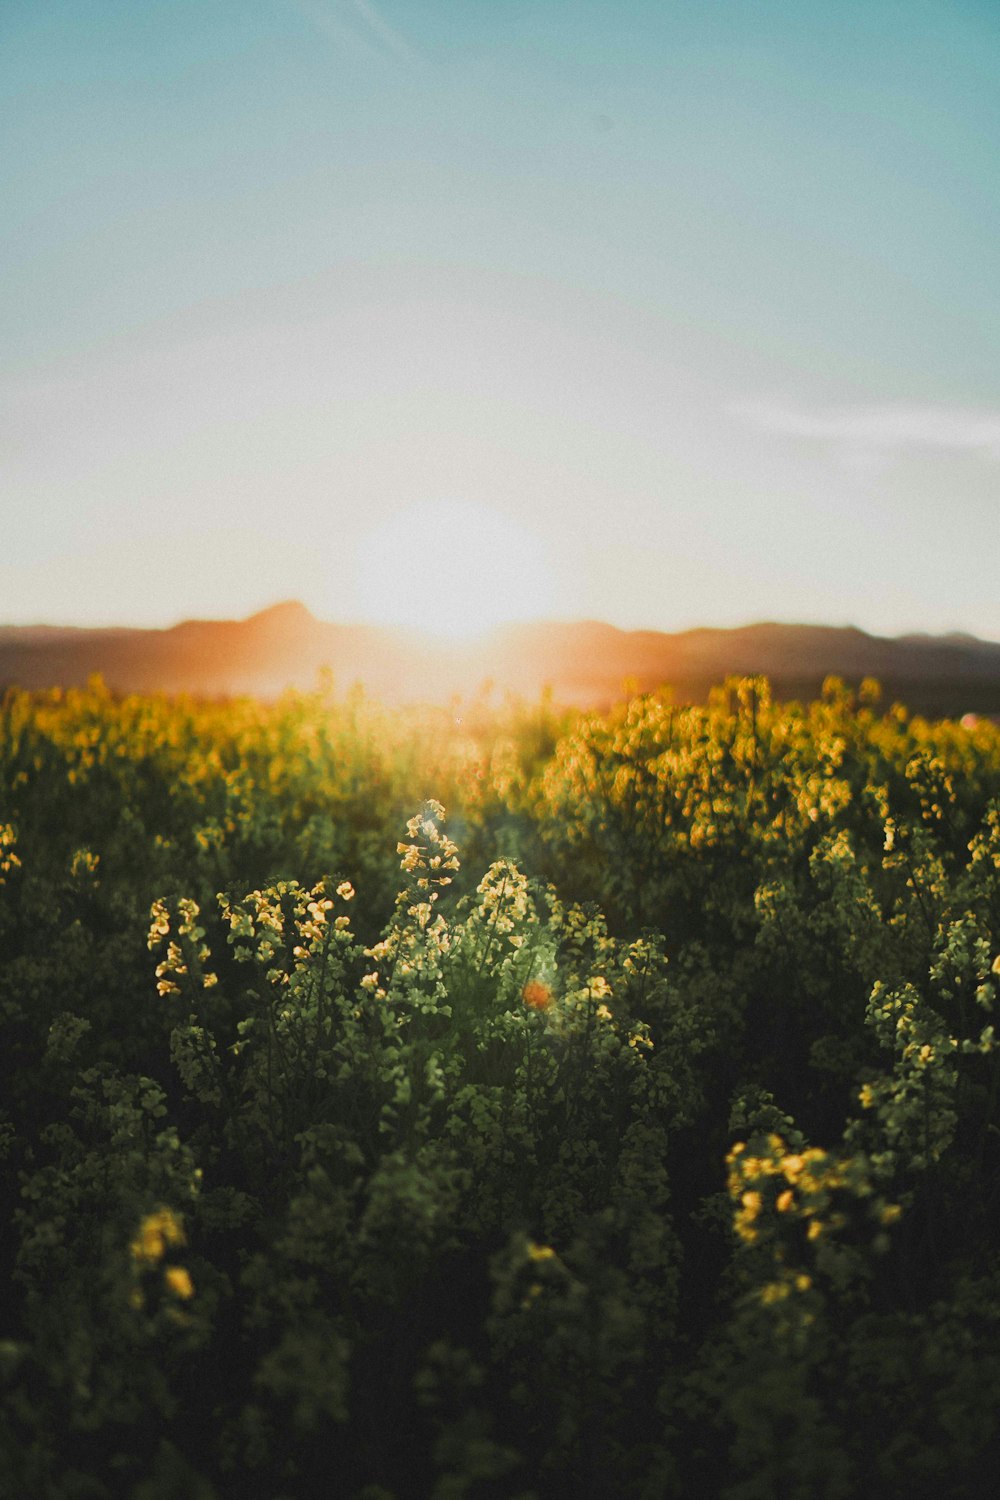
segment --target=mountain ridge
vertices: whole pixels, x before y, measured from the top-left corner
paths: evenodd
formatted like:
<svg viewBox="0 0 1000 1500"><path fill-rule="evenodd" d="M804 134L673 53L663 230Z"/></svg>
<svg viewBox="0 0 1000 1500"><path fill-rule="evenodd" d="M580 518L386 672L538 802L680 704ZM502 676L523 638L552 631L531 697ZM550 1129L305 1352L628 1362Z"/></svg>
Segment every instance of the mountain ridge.
<svg viewBox="0 0 1000 1500"><path fill-rule="evenodd" d="M915 711L941 716L966 713L1000 714L1000 644L958 632L940 636L917 633L896 637L874 636L856 627L760 621L737 627L698 626L683 631L627 630L596 620L523 622L496 628L476 641L450 642L396 628L323 622L298 600L285 600L238 620L188 618L164 628L27 625L0 626L0 686L39 689L80 686L99 673L112 691L183 693L207 697L276 696L286 688L312 689L325 668L340 690L360 682L371 695L389 702L446 702L456 696L472 696L489 683L493 692L535 697L548 687L556 702L600 708L622 698L626 679L641 692L671 686L678 701L702 701L711 687L732 675L767 675L778 698L815 697L825 677L836 675L855 685L866 676L881 681L887 701L898 699Z"/></svg>

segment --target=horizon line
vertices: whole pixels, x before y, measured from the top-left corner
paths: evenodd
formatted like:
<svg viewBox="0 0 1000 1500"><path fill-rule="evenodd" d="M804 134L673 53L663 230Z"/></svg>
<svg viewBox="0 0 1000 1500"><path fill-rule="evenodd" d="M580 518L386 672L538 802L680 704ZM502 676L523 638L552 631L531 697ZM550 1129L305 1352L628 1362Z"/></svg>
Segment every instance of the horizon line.
<svg viewBox="0 0 1000 1500"><path fill-rule="evenodd" d="M37 619L25 621L0 621L0 632L127 633L166 633L191 625L244 625L273 614L294 609L318 626L350 631L378 632L386 635L415 637L454 650L468 649L508 632L550 628L576 629L597 626L626 635L653 635L673 637L701 632L736 633L754 629L817 630L858 633L872 640L894 642L910 640L947 641L963 640L990 645L1000 645L1000 639L982 635L958 626L940 632L916 627L889 634L846 621L764 618L750 618L738 624L723 625L705 622L669 627L650 625L624 625L594 616L567 617L539 617L498 622L461 638L438 634L431 630L369 620L330 619L322 617L301 600L285 598L252 610L244 616L185 615L167 624L139 624L117 621L80 623Z"/></svg>

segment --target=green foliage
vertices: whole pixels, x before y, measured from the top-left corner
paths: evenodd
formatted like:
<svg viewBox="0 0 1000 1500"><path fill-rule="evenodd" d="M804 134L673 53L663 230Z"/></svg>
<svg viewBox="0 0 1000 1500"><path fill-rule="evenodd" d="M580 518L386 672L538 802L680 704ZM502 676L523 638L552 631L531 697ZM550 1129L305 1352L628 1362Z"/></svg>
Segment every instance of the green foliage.
<svg viewBox="0 0 1000 1500"><path fill-rule="evenodd" d="M361 697L291 696L274 705L113 698L96 682L85 693L9 694L0 704L0 1190L3 1194L0 1493L68 1500L345 1496L349 1500L652 1500L695 1493L735 1500L992 1495L1000 1401L1000 1047L1000 732L924 723L831 681L816 704L778 706L758 680L728 683L700 710L646 696L605 714L561 719L550 706L391 716Z"/></svg>

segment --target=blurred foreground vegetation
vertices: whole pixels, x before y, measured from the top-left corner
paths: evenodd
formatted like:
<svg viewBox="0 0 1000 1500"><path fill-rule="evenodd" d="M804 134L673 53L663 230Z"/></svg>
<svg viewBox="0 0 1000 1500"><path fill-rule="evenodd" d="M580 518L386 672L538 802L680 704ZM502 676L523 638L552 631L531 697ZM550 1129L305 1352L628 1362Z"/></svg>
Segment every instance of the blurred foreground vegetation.
<svg viewBox="0 0 1000 1500"><path fill-rule="evenodd" d="M923 721L831 682L810 706L772 706L764 681L725 684L702 709L645 696L602 716L561 716L547 704L390 715L362 697L292 696L274 705L112 697L102 688L0 700L0 1278L0 1494L34 1499L493 1500L994 1496L1000 1450L1000 768L1000 729Z"/></svg>

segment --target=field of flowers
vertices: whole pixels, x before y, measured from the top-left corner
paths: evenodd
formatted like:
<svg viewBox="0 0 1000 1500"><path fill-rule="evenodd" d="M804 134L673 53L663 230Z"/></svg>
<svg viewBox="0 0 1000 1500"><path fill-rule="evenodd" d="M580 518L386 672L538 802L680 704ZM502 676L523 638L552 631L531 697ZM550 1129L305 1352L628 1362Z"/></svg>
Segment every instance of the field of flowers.
<svg viewBox="0 0 1000 1500"><path fill-rule="evenodd" d="M66 694L7 694L0 703L0 1495L35 1500L602 1500L850 1500L996 1496L1000 1461L1000 728L925 722L833 681L815 704L775 706L760 680L727 683L701 709L643 696L605 715L562 715L549 704L390 714L361 696L291 695L274 705L112 697L100 684Z"/></svg>

